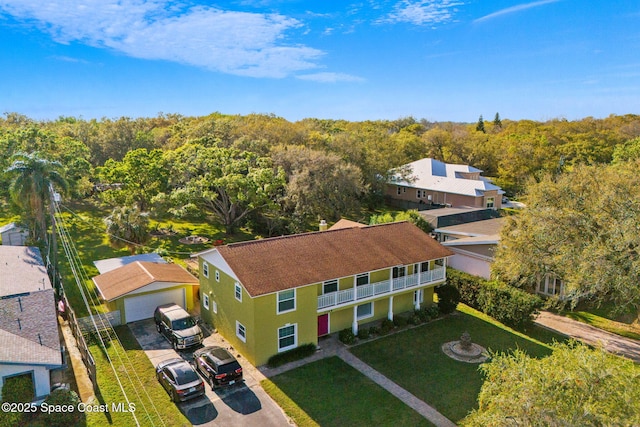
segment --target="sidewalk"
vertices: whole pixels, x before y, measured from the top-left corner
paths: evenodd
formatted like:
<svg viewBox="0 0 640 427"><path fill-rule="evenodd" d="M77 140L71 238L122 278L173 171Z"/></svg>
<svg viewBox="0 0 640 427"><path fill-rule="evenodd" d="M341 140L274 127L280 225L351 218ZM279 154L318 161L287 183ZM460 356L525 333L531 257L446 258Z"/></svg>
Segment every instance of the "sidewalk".
<svg viewBox="0 0 640 427"><path fill-rule="evenodd" d="M435 409L424 402L352 354L348 350L337 338L336 334L321 339L318 345L318 351L313 355L307 358L283 365L276 368L260 367L259 370L265 377L271 377L321 359L333 356L337 356L342 360L357 370L406 404L432 423L439 427L456 427L454 423L441 414Z"/></svg>
<svg viewBox="0 0 640 427"><path fill-rule="evenodd" d="M535 323L546 328L594 346L602 346L602 348L612 353L626 357L640 364L640 341L620 336L574 320L569 318L551 313L543 310L536 318Z"/></svg>

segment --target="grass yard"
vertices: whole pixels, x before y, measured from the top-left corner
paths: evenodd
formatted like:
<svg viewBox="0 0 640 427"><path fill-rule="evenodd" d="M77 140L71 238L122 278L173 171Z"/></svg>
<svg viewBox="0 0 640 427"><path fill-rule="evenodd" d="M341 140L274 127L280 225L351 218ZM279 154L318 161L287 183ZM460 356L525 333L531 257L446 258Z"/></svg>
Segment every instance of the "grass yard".
<svg viewBox="0 0 640 427"><path fill-rule="evenodd" d="M550 349L543 342L506 327L485 315L460 303L458 314L354 347L350 350L358 357L427 403L431 405L454 422L459 422L473 409L477 408L477 399L483 380L476 364L469 364L451 359L442 352L441 345L446 342L457 340L463 332L468 331L473 341L492 351L505 351L517 348L522 349L532 356L541 357L550 354ZM564 337L548 332L536 331L537 336L547 342L555 340L562 341Z"/></svg>
<svg viewBox="0 0 640 427"><path fill-rule="evenodd" d="M135 406L135 414L141 426L165 425L178 427L191 425L156 379L154 367L131 333L127 326L120 326L115 329L123 346L116 341L109 346L108 353L112 360L129 399ZM93 344L90 349L96 361L98 382L100 392L95 403L101 405L105 404L109 405L122 403L126 407L126 401L111 367L103 351L99 345ZM129 412L95 412L87 413L87 426L101 427L106 425L121 426L135 425L134 418Z"/></svg>
<svg viewBox="0 0 640 427"><path fill-rule="evenodd" d="M574 310L566 310L559 313L570 318L624 337L640 340L640 324L637 319L638 313L631 309L621 312L614 312L615 306L611 303L604 303L598 307L595 303L586 302L580 302Z"/></svg>
<svg viewBox="0 0 640 427"><path fill-rule="evenodd" d="M266 389L276 402L284 408L299 407L302 411L292 412L290 408L287 412L300 426L419 426L429 426L433 425L398 399L337 357L336 356L311 363L271 378L271 382L280 390L275 390L267 385ZM294 401L296 405L291 405L290 399Z"/></svg>

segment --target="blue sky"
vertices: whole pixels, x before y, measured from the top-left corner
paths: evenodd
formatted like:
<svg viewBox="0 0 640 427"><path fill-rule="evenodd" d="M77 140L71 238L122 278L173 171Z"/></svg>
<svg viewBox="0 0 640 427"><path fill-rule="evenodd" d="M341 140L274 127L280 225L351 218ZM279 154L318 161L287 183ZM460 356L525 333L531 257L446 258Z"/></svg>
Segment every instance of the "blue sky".
<svg viewBox="0 0 640 427"><path fill-rule="evenodd" d="M40 120L69 116L86 118L153 117L162 112L186 115L270 113L293 121L308 117L355 120L395 119L408 116L430 120L475 122L480 114L491 120L497 111L502 118L542 120L561 118L605 117L611 114L640 114L640 1L539 0L535 1L441 0L367 0L355 1L242 0L226 2L143 0L0 0L0 113L17 112Z"/></svg>

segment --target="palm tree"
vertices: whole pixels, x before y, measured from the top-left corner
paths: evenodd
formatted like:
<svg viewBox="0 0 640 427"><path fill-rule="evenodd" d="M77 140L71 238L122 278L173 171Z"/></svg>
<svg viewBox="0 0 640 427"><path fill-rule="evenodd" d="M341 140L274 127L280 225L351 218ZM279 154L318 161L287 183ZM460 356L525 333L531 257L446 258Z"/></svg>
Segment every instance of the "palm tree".
<svg viewBox="0 0 640 427"><path fill-rule="evenodd" d="M66 192L68 188L68 183L62 174L62 167L60 163L42 158L36 153L16 153L11 160L11 165L5 170L12 178L10 192L13 202L23 210L23 214L27 221L32 239L47 242L47 208L50 203L54 184L62 192Z"/></svg>
<svg viewBox="0 0 640 427"><path fill-rule="evenodd" d="M104 219L106 226L106 231L109 236L111 244L115 247L128 247L131 252L135 253L135 248L147 242L149 238L149 221L148 214L140 211L137 207L116 207L109 216Z"/></svg>

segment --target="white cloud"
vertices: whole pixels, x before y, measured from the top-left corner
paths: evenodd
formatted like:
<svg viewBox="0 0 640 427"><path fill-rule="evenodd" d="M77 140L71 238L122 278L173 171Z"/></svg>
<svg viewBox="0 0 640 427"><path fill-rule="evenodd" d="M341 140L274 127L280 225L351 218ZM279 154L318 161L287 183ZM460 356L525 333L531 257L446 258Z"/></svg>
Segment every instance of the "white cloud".
<svg viewBox="0 0 640 427"><path fill-rule="evenodd" d="M59 43L79 42L96 47L109 48L137 58L173 61L231 74L258 77L284 77L299 71L310 70L318 67L316 62L324 53L319 50L302 45L287 43L286 32L302 27L301 21L279 14L269 14L227 11L211 7L186 5L165 0L69 0L61 2L43 2L39 0L0 0L0 11L10 15L29 24L34 24L51 35Z"/></svg>
<svg viewBox="0 0 640 427"><path fill-rule="evenodd" d="M561 0L543 0L524 4L522 4L506 8L490 14L484 16L473 21L476 23L485 21L501 16L509 14L518 12L532 8L560 1Z"/></svg>
<svg viewBox="0 0 640 427"><path fill-rule="evenodd" d="M390 13L378 21L380 23L396 23L403 22L421 26L439 24L449 22L454 20L454 14L457 10L456 7L464 4L463 2L454 0L423 0L419 1L411 0L403 0L395 5Z"/></svg>
<svg viewBox="0 0 640 427"><path fill-rule="evenodd" d="M303 80L313 81L325 83L334 83L342 81L345 82L361 82L365 80L361 78L356 76L342 73L326 72L321 72L317 73L300 75L296 76L296 78Z"/></svg>

